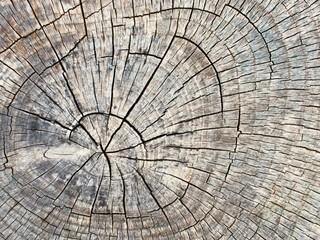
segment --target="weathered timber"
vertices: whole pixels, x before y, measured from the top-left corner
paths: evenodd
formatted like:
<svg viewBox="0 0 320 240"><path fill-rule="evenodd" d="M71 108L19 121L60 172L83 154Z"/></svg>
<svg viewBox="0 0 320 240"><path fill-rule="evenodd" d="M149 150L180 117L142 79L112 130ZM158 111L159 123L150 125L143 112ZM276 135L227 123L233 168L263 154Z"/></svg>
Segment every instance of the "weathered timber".
<svg viewBox="0 0 320 240"><path fill-rule="evenodd" d="M55 0L24 0L18 1L0 0L0 239L257 239L319 239L320 231L320 0L169 0L140 1L136 0L81 0L77 1Z"/></svg>

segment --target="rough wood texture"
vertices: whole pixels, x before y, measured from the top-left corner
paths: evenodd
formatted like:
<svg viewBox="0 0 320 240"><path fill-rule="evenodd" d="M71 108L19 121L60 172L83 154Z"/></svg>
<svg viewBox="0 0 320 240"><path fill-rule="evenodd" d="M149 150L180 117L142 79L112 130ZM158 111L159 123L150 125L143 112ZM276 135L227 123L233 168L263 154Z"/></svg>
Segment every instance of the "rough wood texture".
<svg viewBox="0 0 320 240"><path fill-rule="evenodd" d="M13 1L1 0L0 5L0 187L0 239L245 239L320 239L320 62L320 0L185 0L177 1L158 0L146 1L136 0L90 1L42 0Z"/></svg>

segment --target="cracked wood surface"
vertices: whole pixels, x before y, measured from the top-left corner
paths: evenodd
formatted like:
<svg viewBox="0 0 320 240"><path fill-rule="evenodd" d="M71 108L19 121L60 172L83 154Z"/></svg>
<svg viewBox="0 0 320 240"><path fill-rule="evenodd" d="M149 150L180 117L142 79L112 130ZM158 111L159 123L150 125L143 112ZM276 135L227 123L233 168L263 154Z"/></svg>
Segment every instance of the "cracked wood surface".
<svg viewBox="0 0 320 240"><path fill-rule="evenodd" d="M316 0L191 0L179 1L155 0L147 2L137 0L111 1L1 0L0 8L0 239L319 239L320 233L320 37L320 2Z"/></svg>

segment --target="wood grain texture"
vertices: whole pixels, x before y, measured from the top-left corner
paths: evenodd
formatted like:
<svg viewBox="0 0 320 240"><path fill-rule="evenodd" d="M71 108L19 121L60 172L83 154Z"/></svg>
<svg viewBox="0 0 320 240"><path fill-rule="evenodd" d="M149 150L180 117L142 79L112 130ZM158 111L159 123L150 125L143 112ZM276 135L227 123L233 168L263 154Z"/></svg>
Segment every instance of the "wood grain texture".
<svg viewBox="0 0 320 240"><path fill-rule="evenodd" d="M0 239L246 239L320 239L320 49L320 2L316 0L169 0L118 0L43 1L27 0L15 1L1 0L0 8Z"/></svg>

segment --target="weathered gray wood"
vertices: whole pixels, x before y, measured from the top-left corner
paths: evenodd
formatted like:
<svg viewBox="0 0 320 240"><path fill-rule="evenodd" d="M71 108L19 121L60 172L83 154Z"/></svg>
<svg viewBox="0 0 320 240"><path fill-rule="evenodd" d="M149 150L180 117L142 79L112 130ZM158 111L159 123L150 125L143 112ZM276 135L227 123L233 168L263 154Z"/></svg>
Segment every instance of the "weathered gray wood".
<svg viewBox="0 0 320 240"><path fill-rule="evenodd" d="M316 0L276 0L150 1L69 1L43 0L11 1L5 0L0 2L0 239L318 239L320 235L320 75L319 67L320 47L320 2Z"/></svg>

